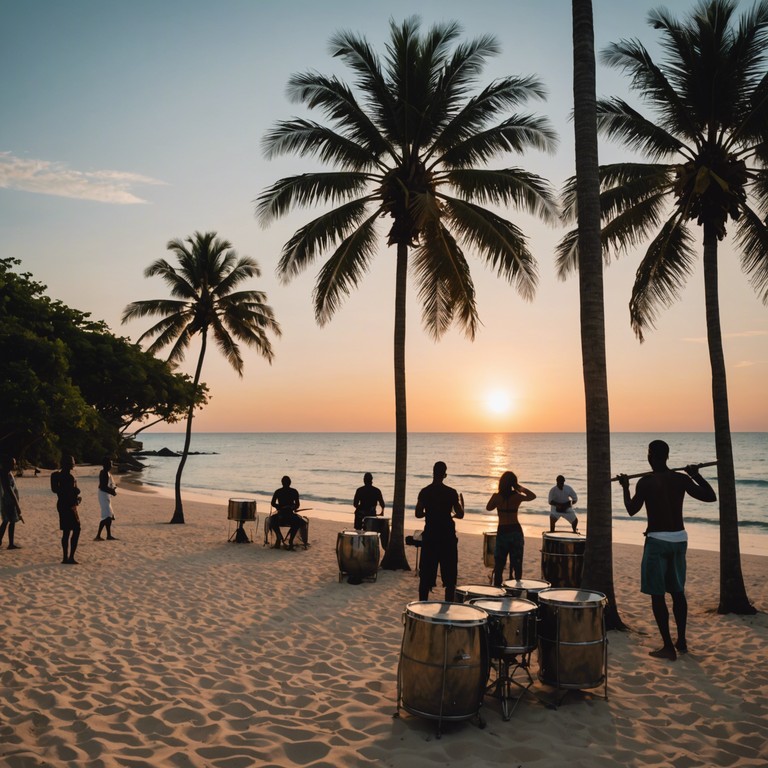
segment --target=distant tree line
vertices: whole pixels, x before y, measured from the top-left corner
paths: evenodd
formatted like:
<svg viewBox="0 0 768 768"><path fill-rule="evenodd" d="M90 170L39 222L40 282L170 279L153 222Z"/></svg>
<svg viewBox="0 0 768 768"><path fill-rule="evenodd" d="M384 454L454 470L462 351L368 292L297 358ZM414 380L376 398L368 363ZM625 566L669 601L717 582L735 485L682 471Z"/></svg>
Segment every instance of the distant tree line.
<svg viewBox="0 0 768 768"><path fill-rule="evenodd" d="M98 462L106 454L118 456L125 451L125 437L159 421L174 422L185 416L193 396L198 406L208 402L207 386L201 385L196 396L190 377L174 372L168 363L154 357L126 339L115 336L104 322L91 320L89 316L45 295L46 286L34 281L30 273L19 273L20 260L0 257L0 358L3 362L3 375L0 379L0 453L14 455L18 461L45 467L57 465L62 451L70 452L80 462Z"/></svg>

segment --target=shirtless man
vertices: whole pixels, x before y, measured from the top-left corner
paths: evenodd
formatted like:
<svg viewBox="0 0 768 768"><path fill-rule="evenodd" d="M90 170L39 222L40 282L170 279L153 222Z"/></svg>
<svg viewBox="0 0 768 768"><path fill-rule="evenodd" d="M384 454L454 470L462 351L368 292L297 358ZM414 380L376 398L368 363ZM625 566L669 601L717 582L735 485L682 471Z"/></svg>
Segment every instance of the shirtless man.
<svg viewBox="0 0 768 768"><path fill-rule="evenodd" d="M659 629L663 643L662 647L649 653L651 657L675 660L678 652L684 653L688 651L686 639L687 603L684 591L686 572L687 533L683 523L683 503L686 493L702 502L716 502L716 494L707 481L702 478L696 466L687 466L684 474L670 470L667 466L669 447L664 441L654 440L648 446L648 460L653 472L639 479L636 486L635 495L631 496L628 476L619 474L618 479L623 491L625 507L630 516L634 516L645 504L648 521L641 570L641 591L651 596L653 614ZM674 618L677 628L677 641L673 645L669 624L669 614L665 597L666 592L671 592Z"/></svg>

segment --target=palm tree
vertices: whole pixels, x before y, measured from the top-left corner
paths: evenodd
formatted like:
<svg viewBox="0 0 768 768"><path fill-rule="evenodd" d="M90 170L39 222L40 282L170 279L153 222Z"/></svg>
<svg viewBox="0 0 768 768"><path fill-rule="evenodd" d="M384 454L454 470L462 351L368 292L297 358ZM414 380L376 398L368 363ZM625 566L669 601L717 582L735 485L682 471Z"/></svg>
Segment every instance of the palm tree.
<svg viewBox="0 0 768 768"><path fill-rule="evenodd" d="M744 585L740 560L736 493L718 293L718 243L725 238L728 219L733 220L743 268L763 301L768 302L768 80L766 61L768 37L768 1L760 0L736 25L734 0L707 0L699 4L684 22L677 22L663 9L650 12L649 23L661 33L666 59L660 67L638 41L623 41L609 46L603 54L605 63L629 72L632 86L654 109L657 115L649 120L618 97L598 102L598 125L602 133L648 155L649 163L622 163L600 167L602 239L606 251L621 252L654 235L636 274L630 305L631 325L641 342L648 327L653 327L659 310L677 299L694 262L695 253L689 221L702 227L707 335L711 368L720 511L720 612L753 613ZM559 261L562 274L573 268L577 250L573 232L562 242ZM566 207L572 214L575 202L571 190Z"/></svg>
<svg viewBox="0 0 768 768"><path fill-rule="evenodd" d="M396 428L395 480L391 538L382 567L408 569L403 536L407 459L407 434L405 364L405 321L407 276L410 269L423 309L423 326L437 340L454 322L473 340L479 320L465 249L472 249L527 300L533 296L537 278L535 262L520 228L483 204L515 205L554 223L557 213L553 196L542 178L518 168L485 169L476 167L503 152L554 148L555 136L546 119L521 112L501 119L503 112L545 95L536 77L505 77L470 95L487 59L500 51L491 35L455 45L462 29L455 23L436 25L422 36L418 17L398 25L391 21L386 55L381 59L365 39L350 32L339 32L331 39L331 52L352 69L356 91L336 77L310 72L292 76L287 90L292 100L323 111L330 126L299 117L276 124L263 139L268 157L291 153L318 158L337 169L286 177L269 187L257 198L257 213L263 225L298 206L328 203L336 206L296 231L283 249L277 272L287 282L323 253L329 253L313 288L315 315L320 326L329 321L346 295L362 281L380 242L376 224L391 216L386 245L395 247L396 268L394 338L394 369Z"/></svg>
<svg viewBox="0 0 768 768"><path fill-rule="evenodd" d="M572 0L574 76L574 109L576 194L578 201L578 239L581 338L586 420L588 523L583 586L601 591L607 596L606 623L609 629L624 627L618 613L613 579L612 534L612 504L610 482L610 431L605 340L603 269L600 235L600 185L598 167L593 13L591 0Z"/></svg>
<svg viewBox="0 0 768 768"><path fill-rule="evenodd" d="M280 336L280 328L263 292L252 290L232 291L246 279L261 275L257 262L247 257L239 257L228 241L219 239L215 232L195 233L190 238L170 240L166 246L178 259L178 268L159 258L145 270L145 277L160 276L170 288L173 299L158 299L133 302L123 311L122 322L147 316L159 316L163 318L140 336L139 341L155 337L147 351L154 353L173 343L168 359L173 365L181 361L193 337L199 333L201 341L193 382L193 393L198 392L209 331L222 353L241 378L244 365L237 341L252 347L271 364L273 352L268 333ZM184 523L181 489L181 477L189 451L196 398L194 395L188 408L185 442L175 481L175 508L171 523Z"/></svg>

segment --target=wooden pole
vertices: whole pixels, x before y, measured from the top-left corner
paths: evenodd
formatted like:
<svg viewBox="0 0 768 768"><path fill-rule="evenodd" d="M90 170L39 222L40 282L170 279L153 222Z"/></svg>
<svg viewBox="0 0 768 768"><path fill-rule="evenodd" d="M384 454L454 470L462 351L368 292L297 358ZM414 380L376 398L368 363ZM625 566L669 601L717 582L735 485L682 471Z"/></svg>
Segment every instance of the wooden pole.
<svg viewBox="0 0 768 768"><path fill-rule="evenodd" d="M717 465L718 461L712 461L690 465L686 466L693 466L697 468L707 467ZM625 476L629 479L637 478L653 474L653 470L629 475ZM687 467L680 467L669 470L672 471L684 471ZM611 477L611 482L617 481L619 480L619 476Z"/></svg>

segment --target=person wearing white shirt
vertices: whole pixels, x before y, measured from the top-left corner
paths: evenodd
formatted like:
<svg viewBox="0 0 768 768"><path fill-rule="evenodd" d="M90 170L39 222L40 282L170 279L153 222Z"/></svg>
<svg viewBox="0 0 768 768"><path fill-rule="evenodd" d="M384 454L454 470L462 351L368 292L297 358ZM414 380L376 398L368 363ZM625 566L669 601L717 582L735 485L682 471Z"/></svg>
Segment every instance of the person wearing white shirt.
<svg viewBox="0 0 768 768"><path fill-rule="evenodd" d="M564 518L570 523L575 534L578 528L578 519L572 505L578 500L577 495L573 488L565 483L565 477L559 474L556 479L556 485L549 490L548 502L551 506L550 515L550 532L554 532L556 523L559 518Z"/></svg>

